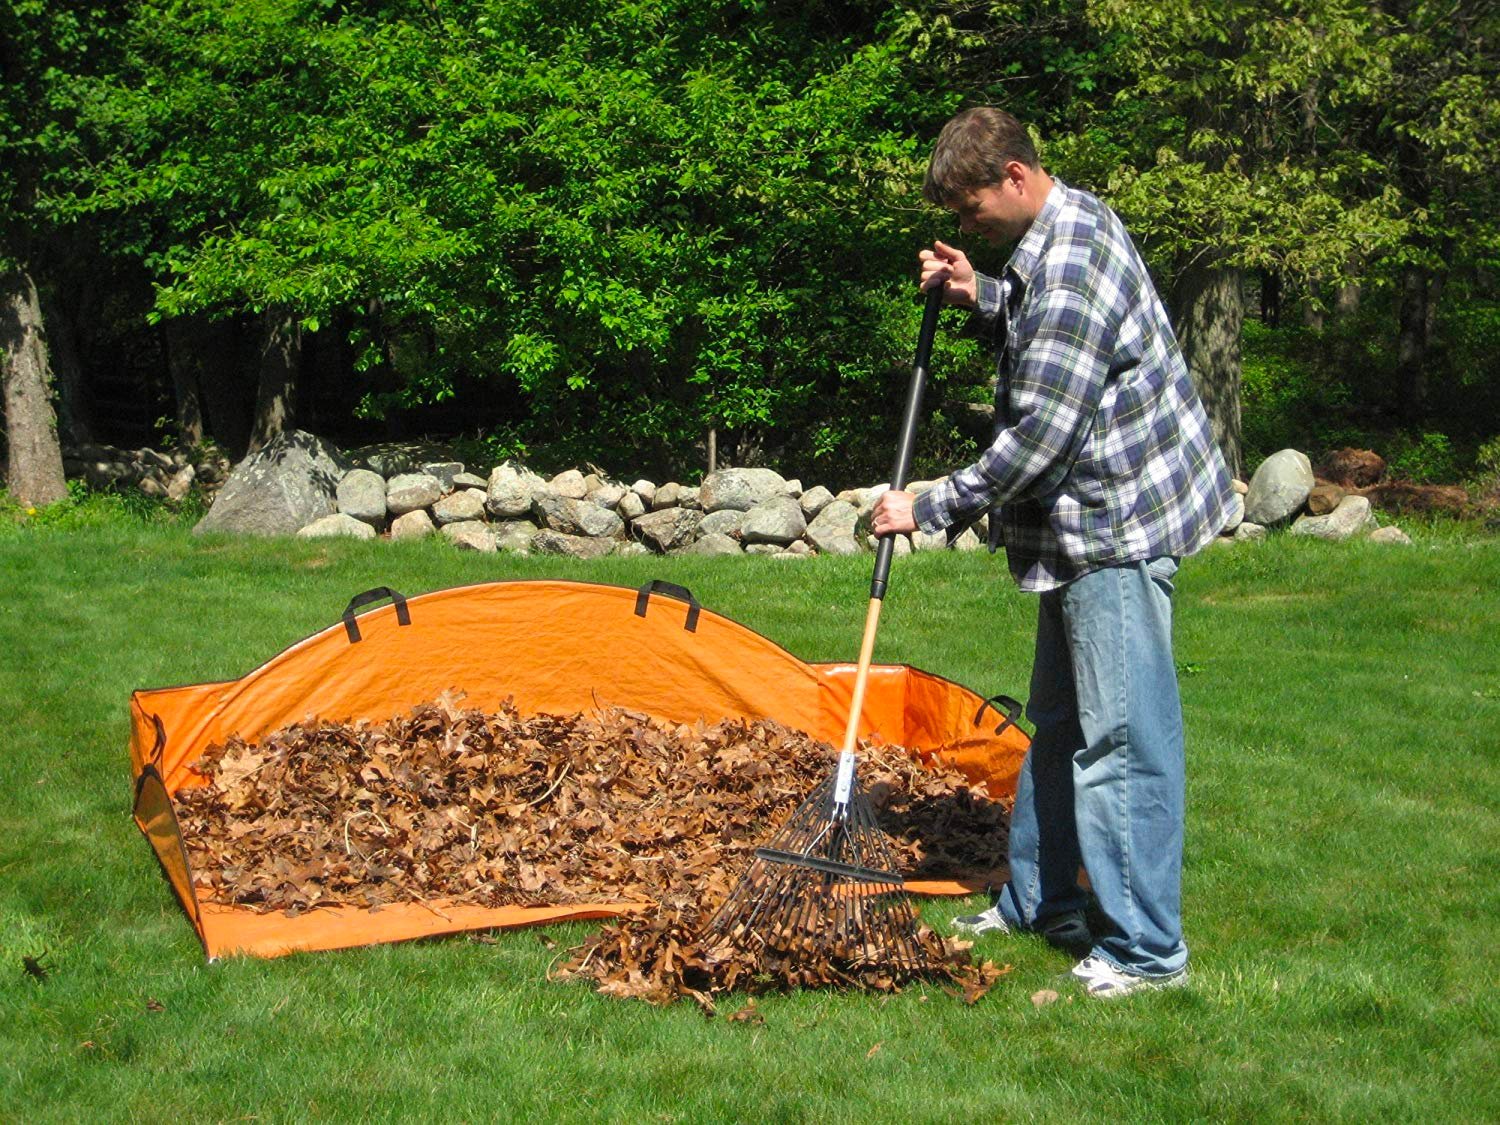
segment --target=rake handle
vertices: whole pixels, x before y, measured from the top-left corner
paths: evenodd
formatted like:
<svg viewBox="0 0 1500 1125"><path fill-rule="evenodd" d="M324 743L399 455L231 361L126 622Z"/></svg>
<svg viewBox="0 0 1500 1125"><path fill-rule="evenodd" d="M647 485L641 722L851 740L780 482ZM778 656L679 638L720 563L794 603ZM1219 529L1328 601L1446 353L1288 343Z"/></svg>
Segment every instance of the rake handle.
<svg viewBox="0 0 1500 1125"><path fill-rule="evenodd" d="M916 354L906 399L900 435L889 488L902 491L907 482L921 409L921 403L943 296L943 285L937 285L927 290ZM859 720L862 713L881 609L888 583L895 537L887 535L880 538L877 546L875 567L852 699L842 750L846 754L852 754L856 745Z"/></svg>

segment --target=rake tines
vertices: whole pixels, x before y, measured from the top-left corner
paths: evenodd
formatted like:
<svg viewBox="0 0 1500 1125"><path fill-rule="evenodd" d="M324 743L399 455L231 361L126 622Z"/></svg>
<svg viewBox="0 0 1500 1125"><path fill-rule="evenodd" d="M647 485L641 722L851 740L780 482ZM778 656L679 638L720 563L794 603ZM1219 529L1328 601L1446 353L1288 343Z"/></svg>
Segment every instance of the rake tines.
<svg viewBox="0 0 1500 1125"><path fill-rule="evenodd" d="M762 962L824 962L850 970L880 968L910 975L928 967L917 934L917 917L866 797L854 781L854 754L841 754L838 772L812 791L768 845L757 849L752 865L710 921L705 933L755 953Z"/></svg>

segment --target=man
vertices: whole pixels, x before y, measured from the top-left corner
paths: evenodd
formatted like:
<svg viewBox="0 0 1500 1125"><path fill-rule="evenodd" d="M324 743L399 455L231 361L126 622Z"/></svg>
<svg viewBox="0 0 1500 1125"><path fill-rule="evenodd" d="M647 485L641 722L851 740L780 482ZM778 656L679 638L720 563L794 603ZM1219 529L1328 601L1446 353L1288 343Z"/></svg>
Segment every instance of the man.
<svg viewBox="0 0 1500 1125"><path fill-rule="evenodd" d="M1171 645L1171 581L1180 558L1205 546L1224 524L1231 484L1160 300L1118 217L1096 197L1047 176L1023 125L1002 110L984 106L958 113L940 133L923 188L928 199L958 213L961 231L1015 247L999 278L976 273L963 251L940 242L920 253L922 288L942 285L946 303L975 310L991 329L998 366L995 436L980 458L921 495L888 490L872 511L875 534L958 529L988 513L991 550L1003 543L1020 588L1041 594L1028 713L1036 732L1019 779L1009 841L1010 877L992 908L954 922L960 929L1037 932L1062 945L1082 940L1091 953L1072 970L1090 996L1105 997L1186 983L1188 951L1182 935L1180 893L1185 771L1180 702ZM1083 921L1082 865L1106 923L1092 936Z"/></svg>

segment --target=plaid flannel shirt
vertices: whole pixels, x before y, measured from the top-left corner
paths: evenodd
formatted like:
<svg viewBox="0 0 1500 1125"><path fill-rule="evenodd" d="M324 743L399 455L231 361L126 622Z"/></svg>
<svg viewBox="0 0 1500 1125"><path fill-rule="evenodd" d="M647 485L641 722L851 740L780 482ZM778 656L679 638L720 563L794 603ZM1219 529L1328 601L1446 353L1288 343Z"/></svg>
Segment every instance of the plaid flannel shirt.
<svg viewBox="0 0 1500 1125"><path fill-rule="evenodd" d="M1023 590L1044 591L1106 566L1156 557L1189 555L1210 542L1225 523L1230 489L1228 474L1158 295L1118 216L1094 196L1057 182L999 278L978 275L978 315L992 324L998 368L994 440L976 463L955 472L918 498L913 513L919 528L930 533L960 527L989 512L991 551L1003 541L1012 573Z"/></svg>

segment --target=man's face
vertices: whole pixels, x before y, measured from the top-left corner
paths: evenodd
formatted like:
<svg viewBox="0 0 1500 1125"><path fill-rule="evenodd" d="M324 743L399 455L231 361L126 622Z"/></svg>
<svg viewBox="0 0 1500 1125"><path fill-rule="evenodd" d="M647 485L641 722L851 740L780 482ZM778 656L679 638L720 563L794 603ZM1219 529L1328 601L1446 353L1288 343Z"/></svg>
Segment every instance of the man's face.
<svg viewBox="0 0 1500 1125"><path fill-rule="evenodd" d="M1033 217L1025 203L1024 195L1014 180L1007 180L998 185L970 189L950 206L959 219L961 233L978 233L994 246L1018 241L1029 227Z"/></svg>

